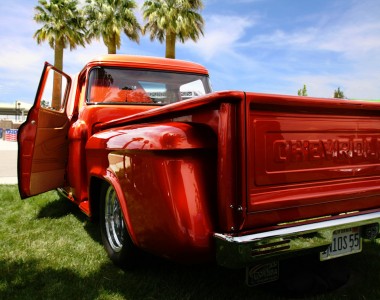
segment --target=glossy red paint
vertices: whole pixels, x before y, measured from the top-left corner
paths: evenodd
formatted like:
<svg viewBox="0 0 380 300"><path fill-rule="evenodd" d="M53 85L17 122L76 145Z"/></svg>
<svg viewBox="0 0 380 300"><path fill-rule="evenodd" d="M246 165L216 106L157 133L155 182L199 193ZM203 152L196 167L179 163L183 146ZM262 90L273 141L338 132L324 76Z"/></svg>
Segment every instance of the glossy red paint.
<svg viewBox="0 0 380 300"><path fill-rule="evenodd" d="M18 155L19 159L18 168L18 176L22 178L26 178L25 182L30 182L31 173L32 165L32 155L34 151L34 138L36 135L37 127L33 125L28 125L20 128L19 132L19 136L23 136L21 147L18 147ZM31 193L29 184L23 184L19 179L19 189L21 197L25 197ZM36 120L38 115L37 112L32 110L29 114L31 119Z"/></svg>
<svg viewBox="0 0 380 300"><path fill-rule="evenodd" d="M64 111L56 112L41 107L42 95L40 91L37 95L36 102L26 122L20 130L20 170L26 180L20 180L20 189L23 198L58 186L71 201L75 202L87 215L93 215L96 205L90 196L92 178L99 178L112 184L121 202L129 232L136 245L149 251L176 259L210 258L215 213L208 210L215 199L215 163L216 136L213 130L217 130L215 110L200 112L194 119L212 119L209 125L213 125L213 129L206 125L177 122L169 122L158 125L151 124L130 126L93 135L95 126L121 119L157 108L157 105L118 105L106 104L96 105L86 103L87 75L91 68L101 66L109 66L194 73L207 75L207 70L200 65L180 61L155 58L120 56L104 56L88 63L79 75L73 77L74 86L70 91ZM60 115L67 125L63 126L61 132L67 136L67 152L58 151L56 154L67 160L66 177L61 176L61 182L52 179L54 186L47 184L47 178L41 179L45 172L38 174L39 180L27 180L34 176L32 162L44 152L33 150L39 145L34 143L39 130L44 129L33 121L52 123L52 118L40 117L45 114ZM142 198L132 187L137 186L141 189L142 181L141 176L135 176L134 182L127 185L124 177L119 175L126 173L117 171L117 161L121 158L123 164L129 160L131 165L140 170L146 170L147 176L152 180L153 188L145 178L143 190L147 194ZM47 147L53 137L49 136L40 142L43 149ZM45 85L47 74L41 77L41 91ZM193 104L189 105L184 103L183 108L199 106ZM138 150L143 151L138 155L129 153ZM153 232L156 238L148 241ZM149 209L145 205L152 205ZM176 171L179 175L173 176ZM45 123L49 127L55 127ZM38 160L34 164L39 165ZM136 215L136 209L140 215Z"/></svg>
<svg viewBox="0 0 380 300"><path fill-rule="evenodd" d="M43 109L41 104L44 90L48 77L48 73L55 68L46 63L43 72L37 93L35 102L28 114L27 121L23 123L18 132L18 179L20 195L23 198L41 193L55 188L55 187L64 185L64 181L65 167L67 155L67 141L66 137L69 126L69 120L65 110L47 110ZM67 90L70 90L71 84L71 80L67 75Z"/></svg>
<svg viewBox="0 0 380 300"><path fill-rule="evenodd" d="M43 88L47 79L43 74L35 103L19 132L19 188L23 198L58 187L90 217L98 213L100 188L105 182L113 186L119 200L129 235L136 246L149 252L172 259L185 262L212 260L215 249L213 235L217 233L235 237L290 226L289 222L311 222L315 218L337 218L346 213L359 214L380 209L380 106L372 103L228 91L214 93L164 106L153 104L126 105L86 102L87 78L91 69L99 66L132 68L207 74L205 67L187 62L154 58L123 56L104 56L89 62L79 74L72 78L72 85L63 111L49 110L41 106Z"/></svg>
<svg viewBox="0 0 380 300"><path fill-rule="evenodd" d="M116 118L107 122L100 123L95 126L95 131L103 130L119 126L131 124L138 122L153 122L157 120L172 119L178 119L184 122L192 122L195 117L194 122L201 123L201 120L197 120L205 111L208 116L210 110L214 110L218 111L216 115L219 115L219 108L222 103L240 103L244 98L244 93L236 91L227 91L225 92L217 92L199 97L195 100L182 101L165 106L158 107L154 109L131 115L120 118ZM212 127L217 131L218 125L214 122L219 118L215 115Z"/></svg>
<svg viewBox="0 0 380 300"><path fill-rule="evenodd" d="M127 67L133 69L146 69L168 71L174 71L190 73L203 74L207 75L208 73L207 69L201 65L191 62L175 59L176 60L156 57L142 56L118 55L103 55L89 61L84 69L84 71L94 66L116 66Z"/></svg>
<svg viewBox="0 0 380 300"><path fill-rule="evenodd" d="M109 180L117 189L118 196L121 201L126 222L129 226L129 231L136 245L147 251L177 260L198 261L212 258L212 232L214 231L215 213L210 207L215 207L216 196L215 191L215 163L216 136L211 128L183 123L163 123L134 126L128 126L95 134L87 143L88 163L92 176L102 176L103 166L99 168L99 164L108 165L112 175L107 176ZM108 162L95 159L106 156L99 154L106 149L108 153Z"/></svg>
<svg viewBox="0 0 380 300"><path fill-rule="evenodd" d="M190 263L196 261L213 260L213 242L211 233L215 231L215 214L213 210L215 198L215 185L214 181L215 173L210 167L211 153L199 153L191 151L176 154L170 153L130 153L125 156L125 173L121 178L127 207L137 244L144 250L176 260Z"/></svg>
<svg viewBox="0 0 380 300"><path fill-rule="evenodd" d="M324 216L334 216L341 213L368 210L379 207L380 195L379 183L380 177L380 119L379 106L370 103L322 99L254 94L248 93L247 98L247 139L247 149L248 183L241 188L248 188L246 228L272 226L276 226L281 223Z"/></svg>

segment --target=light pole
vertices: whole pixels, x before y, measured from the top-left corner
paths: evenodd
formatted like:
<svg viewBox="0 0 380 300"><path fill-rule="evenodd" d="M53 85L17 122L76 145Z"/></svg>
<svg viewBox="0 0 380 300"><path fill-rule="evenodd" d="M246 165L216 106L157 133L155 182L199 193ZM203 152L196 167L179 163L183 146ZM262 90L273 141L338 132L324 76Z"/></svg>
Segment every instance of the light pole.
<svg viewBox="0 0 380 300"><path fill-rule="evenodd" d="M16 111L17 117L20 113L21 116L21 112L20 108L21 104L18 100L17 103L18 108L17 113ZM20 121L20 118L18 117L18 120L15 121Z"/></svg>

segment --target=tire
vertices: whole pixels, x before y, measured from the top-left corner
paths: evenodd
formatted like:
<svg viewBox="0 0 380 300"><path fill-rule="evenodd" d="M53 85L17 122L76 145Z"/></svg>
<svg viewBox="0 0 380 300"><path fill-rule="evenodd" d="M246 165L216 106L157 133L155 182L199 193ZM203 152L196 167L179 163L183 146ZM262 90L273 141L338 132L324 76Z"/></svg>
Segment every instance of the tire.
<svg viewBox="0 0 380 300"><path fill-rule="evenodd" d="M100 231L103 244L106 251L109 257L114 264L124 269L129 269L135 267L138 261L139 251L133 243L128 233L119 201L115 191L112 185L105 184L102 188L100 206Z"/></svg>

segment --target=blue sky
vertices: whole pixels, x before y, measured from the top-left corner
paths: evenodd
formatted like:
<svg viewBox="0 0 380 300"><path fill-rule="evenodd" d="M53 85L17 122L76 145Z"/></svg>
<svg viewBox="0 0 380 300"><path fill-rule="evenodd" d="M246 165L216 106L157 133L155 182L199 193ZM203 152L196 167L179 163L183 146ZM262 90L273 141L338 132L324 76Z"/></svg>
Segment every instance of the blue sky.
<svg viewBox="0 0 380 300"><path fill-rule="evenodd" d="M206 22L205 35L196 43L190 41L184 44L177 43L177 58L197 62L206 66L209 70L214 90L240 90L269 93L296 95L298 90L306 83L309 96L322 97L332 97L334 89L340 87L348 98L380 99L380 1L376 0L205 0L202 14ZM0 102L11 103L17 100L28 102L33 101L44 61L53 62L53 51L48 44L38 45L32 35L41 26L33 21L34 7L38 4L37 0L0 1ZM65 50L64 59L64 70L71 74L79 72L89 59L108 52L101 41L95 41L84 48L80 47L73 51ZM142 37L140 44L133 43L123 36L121 49L117 53L140 55L164 56L164 46L157 41L151 42L148 37ZM140 6L144 0L137 0Z"/></svg>

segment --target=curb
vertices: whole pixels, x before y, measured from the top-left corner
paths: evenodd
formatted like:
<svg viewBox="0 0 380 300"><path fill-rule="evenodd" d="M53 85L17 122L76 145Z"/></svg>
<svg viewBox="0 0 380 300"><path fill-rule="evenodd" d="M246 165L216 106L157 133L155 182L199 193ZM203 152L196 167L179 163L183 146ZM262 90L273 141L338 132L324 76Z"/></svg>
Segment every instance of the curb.
<svg viewBox="0 0 380 300"><path fill-rule="evenodd" d="M18 180L17 177L0 177L0 185L16 185L18 184Z"/></svg>

